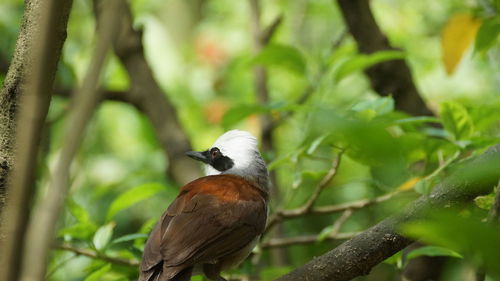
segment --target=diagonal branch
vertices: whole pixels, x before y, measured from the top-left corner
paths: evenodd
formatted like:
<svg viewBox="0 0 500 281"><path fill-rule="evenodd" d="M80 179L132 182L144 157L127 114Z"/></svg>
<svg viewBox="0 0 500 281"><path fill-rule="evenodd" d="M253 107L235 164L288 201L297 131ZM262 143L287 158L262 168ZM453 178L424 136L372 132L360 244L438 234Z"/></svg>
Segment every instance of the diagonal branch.
<svg viewBox="0 0 500 281"><path fill-rule="evenodd" d="M75 247L75 246L68 243L62 243L55 246L54 248L60 250L69 251L74 253L78 255L85 256L93 259L97 259L109 262L115 264L128 266L135 267L139 266L139 262L136 260L132 260L114 257L109 256L96 252L95 250L84 248Z"/></svg>
<svg viewBox="0 0 500 281"><path fill-rule="evenodd" d="M343 151L340 151L334 159L330 168L325 176L324 176L315 189L313 193L303 207L302 208L301 206L302 212L306 213L310 212L311 209L321 193L329 184L336 174L337 174L338 168L340 164L343 153Z"/></svg>
<svg viewBox="0 0 500 281"><path fill-rule="evenodd" d="M129 101L148 117L152 124L157 135L158 139L164 150L169 163L167 172L170 178L174 179L178 184L184 184L202 175L200 167L197 162L187 158L184 153L191 150L191 145L187 136L183 129L177 116L177 112L155 79L152 71L146 60L142 40L142 32L133 28L132 16L129 8L124 0L124 10L121 16L121 22L119 36L113 43L115 52L127 71L131 82L130 90L124 93L124 99Z"/></svg>
<svg viewBox="0 0 500 281"><path fill-rule="evenodd" d="M376 225L332 250L287 274L276 280L284 281L313 280L317 281L336 280L350 280L358 276L367 275L374 266L411 244L413 241L401 235L397 231L399 225L422 217L425 212L462 205L470 202L476 197L490 192L499 179L498 168L500 164L500 143L474 160L462 165L453 173L436 186L430 196L423 196L414 202L401 213L388 218Z"/></svg>
<svg viewBox="0 0 500 281"><path fill-rule="evenodd" d="M282 22L282 18L281 14L267 29L261 26L261 0L249 0L251 22L252 26L253 43L254 53L257 54L268 44L276 30ZM260 66L254 67L254 87L257 101L261 104L265 104L269 102L268 74L267 68ZM274 149L274 122L273 117L269 114L264 114L260 116L261 137L262 149L265 154L272 153ZM277 180L276 174L274 171L270 173L270 179L275 188L271 188L271 201L274 205L278 205L281 200L281 195ZM288 256L285 249L279 249L270 252L275 265L282 266L288 264ZM280 236L284 230L281 227L275 229L273 235Z"/></svg>
<svg viewBox="0 0 500 281"><path fill-rule="evenodd" d="M406 62L402 59L397 59L378 64L370 68L365 71L371 83L373 89L379 94L383 96L392 95L395 101L396 109L415 116L424 115L433 115L422 98L413 81L411 72ZM371 11L369 0L337 0L338 5L342 12L346 24L351 34L357 43L361 53L370 54L380 51L394 49L389 43L387 38L382 32L378 26Z"/></svg>
<svg viewBox="0 0 500 281"><path fill-rule="evenodd" d="M295 237L283 238L274 238L262 243L259 248L266 249L273 248L286 247L294 245L299 245L310 244L320 242L319 235L307 235ZM348 232L344 233L338 233L333 235L331 234L325 237L322 241L330 241L350 239L358 235L360 232Z"/></svg>
<svg viewBox="0 0 500 281"><path fill-rule="evenodd" d="M266 227L265 233L271 230L273 226L280 222L285 218L302 216L311 213L312 208L321 193L324 189L331 181L337 173L341 160L344 151L340 151L336 156L332 162L331 168L330 168L325 176L321 180L315 188L313 192L307 201L302 206L295 209L289 210L284 210L278 211L270 218Z"/></svg>

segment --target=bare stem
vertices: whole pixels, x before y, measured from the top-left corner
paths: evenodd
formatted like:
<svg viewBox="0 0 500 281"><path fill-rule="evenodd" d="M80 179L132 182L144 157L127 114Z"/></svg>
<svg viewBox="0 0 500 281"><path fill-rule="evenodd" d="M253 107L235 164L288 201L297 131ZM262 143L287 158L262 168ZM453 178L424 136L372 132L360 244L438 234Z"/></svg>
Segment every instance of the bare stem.
<svg viewBox="0 0 500 281"><path fill-rule="evenodd" d="M139 262L136 260L132 260L114 257L108 256L91 249L83 248L76 247L68 243L63 243L55 246L55 250L56 249L73 252L78 255L85 256L93 259L97 259L109 262L115 264L128 266L135 267L139 266Z"/></svg>

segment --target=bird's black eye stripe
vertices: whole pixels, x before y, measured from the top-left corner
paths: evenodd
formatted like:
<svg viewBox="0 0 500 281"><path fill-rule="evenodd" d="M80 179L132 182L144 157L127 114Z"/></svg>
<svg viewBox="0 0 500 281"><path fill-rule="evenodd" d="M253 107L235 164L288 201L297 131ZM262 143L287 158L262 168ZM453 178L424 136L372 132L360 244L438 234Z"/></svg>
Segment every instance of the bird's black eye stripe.
<svg viewBox="0 0 500 281"><path fill-rule="evenodd" d="M234 163L229 157L223 155L217 147L214 147L209 151L210 155L210 165L220 172L225 171L233 167Z"/></svg>

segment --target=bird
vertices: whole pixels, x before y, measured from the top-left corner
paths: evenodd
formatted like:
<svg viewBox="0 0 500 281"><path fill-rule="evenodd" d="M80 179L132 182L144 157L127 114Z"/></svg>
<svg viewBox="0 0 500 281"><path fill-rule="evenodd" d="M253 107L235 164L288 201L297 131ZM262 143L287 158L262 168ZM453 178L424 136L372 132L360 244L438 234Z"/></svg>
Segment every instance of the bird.
<svg viewBox="0 0 500 281"><path fill-rule="evenodd" d="M208 279L215 281L228 281L220 275L221 271L235 267L248 257L258 241L265 228L268 214L269 184L269 174L265 163L258 149L258 143L255 137L248 132L240 130L230 130L219 137L209 150L201 151L189 151L186 155L205 164L206 175L184 185L175 199L168 207L151 232L145 245L139 272L139 281L189 281L192 275L204 274Z"/></svg>

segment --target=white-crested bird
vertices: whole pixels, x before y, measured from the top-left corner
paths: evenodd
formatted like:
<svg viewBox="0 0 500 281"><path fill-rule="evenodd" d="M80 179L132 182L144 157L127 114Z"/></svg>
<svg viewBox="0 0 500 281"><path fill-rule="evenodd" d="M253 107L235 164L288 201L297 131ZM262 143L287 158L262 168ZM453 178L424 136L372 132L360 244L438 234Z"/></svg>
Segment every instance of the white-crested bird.
<svg viewBox="0 0 500 281"><path fill-rule="evenodd" d="M231 130L219 137L210 149L202 152L187 152L187 156L205 163L207 176L195 180L182 187L179 194L167 209L152 231L145 246L143 257L140 267L139 281L187 281L195 274L203 274L211 280L225 281L220 275L221 271L237 266L250 254L266 225L269 178L266 166L257 148L257 140L248 132L237 130Z"/></svg>

